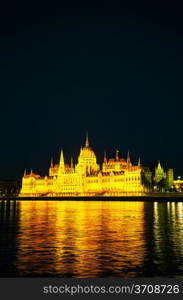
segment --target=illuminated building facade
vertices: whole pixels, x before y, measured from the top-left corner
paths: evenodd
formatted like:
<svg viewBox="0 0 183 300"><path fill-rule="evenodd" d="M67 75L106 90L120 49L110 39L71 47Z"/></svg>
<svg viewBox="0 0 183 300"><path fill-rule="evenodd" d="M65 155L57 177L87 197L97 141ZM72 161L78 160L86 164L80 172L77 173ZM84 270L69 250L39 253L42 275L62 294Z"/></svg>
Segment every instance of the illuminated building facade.
<svg viewBox="0 0 183 300"><path fill-rule="evenodd" d="M25 197L26 196L50 196L54 197L59 196L95 196L99 195L104 196L111 196L141 194L148 190L142 180L143 169L139 161L137 165L132 165L129 153L126 160L119 157L119 152L117 149L115 159L107 159L106 154L104 156L104 160L101 169L99 165L98 165L96 156L89 144L88 137L87 135L85 146L81 148L78 159L78 163L74 166L72 158L70 165L65 164L63 151L61 151L59 164L54 165L52 160L49 170L49 176L42 177L39 175L32 172L29 174L24 174L22 181L22 187L19 196Z"/></svg>
<svg viewBox="0 0 183 300"><path fill-rule="evenodd" d="M179 192L183 192L183 180L182 180L179 178L173 181L173 185L176 191Z"/></svg>
<svg viewBox="0 0 183 300"><path fill-rule="evenodd" d="M163 168L160 163L160 162L159 160L158 165L155 169L155 175L154 179L155 183L157 183L161 181L161 180L166 178L166 174Z"/></svg>
<svg viewBox="0 0 183 300"><path fill-rule="evenodd" d="M165 171L163 167L161 166L160 161L159 161L157 166L155 167L154 178L154 190L157 191L162 192L167 191L171 191L173 188L174 190L174 170L169 168Z"/></svg>
<svg viewBox="0 0 183 300"><path fill-rule="evenodd" d="M174 178L174 170L172 169L168 169L167 172L167 180L168 186L169 188L173 188Z"/></svg>

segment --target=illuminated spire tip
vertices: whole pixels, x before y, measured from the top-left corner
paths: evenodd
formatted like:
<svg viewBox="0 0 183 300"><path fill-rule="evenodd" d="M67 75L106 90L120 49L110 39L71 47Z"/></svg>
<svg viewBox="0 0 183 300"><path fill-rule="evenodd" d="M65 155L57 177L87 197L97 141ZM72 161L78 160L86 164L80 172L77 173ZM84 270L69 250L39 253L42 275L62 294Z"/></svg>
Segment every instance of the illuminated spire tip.
<svg viewBox="0 0 183 300"><path fill-rule="evenodd" d="M86 140L85 147L89 147L89 142L88 135L88 131L86 135Z"/></svg>

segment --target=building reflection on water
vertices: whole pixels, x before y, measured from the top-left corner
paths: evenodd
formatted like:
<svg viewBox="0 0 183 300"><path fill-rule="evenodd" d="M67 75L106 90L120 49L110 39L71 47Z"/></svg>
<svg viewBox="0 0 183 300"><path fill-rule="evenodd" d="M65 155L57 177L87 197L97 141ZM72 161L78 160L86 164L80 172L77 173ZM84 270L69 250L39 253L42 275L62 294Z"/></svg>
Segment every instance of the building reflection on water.
<svg viewBox="0 0 183 300"><path fill-rule="evenodd" d="M0 201L0 208L0 247L1 251L0 264L0 275L5 276L39 276L80 277L126 277L157 276L180 277L183 272L183 203L134 202L82 201L22 201L12 202ZM3 261L6 261L2 269Z"/></svg>
<svg viewBox="0 0 183 300"><path fill-rule="evenodd" d="M19 242L18 240L19 226L20 203L15 201L0 201L0 275L1 277L6 276L16 276L17 274L17 266L16 268L17 254L18 248L17 246Z"/></svg>

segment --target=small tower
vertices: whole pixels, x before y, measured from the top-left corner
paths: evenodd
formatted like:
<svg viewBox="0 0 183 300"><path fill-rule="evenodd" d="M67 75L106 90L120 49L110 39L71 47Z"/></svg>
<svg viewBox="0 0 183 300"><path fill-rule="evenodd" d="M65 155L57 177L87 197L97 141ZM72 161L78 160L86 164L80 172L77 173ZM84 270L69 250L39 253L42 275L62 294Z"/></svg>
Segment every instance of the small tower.
<svg viewBox="0 0 183 300"><path fill-rule="evenodd" d="M24 171L24 178L26 175L26 168Z"/></svg>
<svg viewBox="0 0 183 300"><path fill-rule="evenodd" d="M104 163L107 163L107 158L106 151L104 151Z"/></svg>
<svg viewBox="0 0 183 300"><path fill-rule="evenodd" d="M70 167L73 168L74 168L73 157L71 157L71 162Z"/></svg>
<svg viewBox="0 0 183 300"><path fill-rule="evenodd" d="M119 150L116 150L116 161L119 161Z"/></svg>
<svg viewBox="0 0 183 300"><path fill-rule="evenodd" d="M53 168L53 156L51 159L50 168Z"/></svg>
<svg viewBox="0 0 183 300"><path fill-rule="evenodd" d="M49 176L53 176L55 173L55 171L53 161L53 157L51 157L50 165L49 172Z"/></svg>
<svg viewBox="0 0 183 300"><path fill-rule="evenodd" d="M131 166L131 161L129 152L128 150L127 159L127 165L130 166Z"/></svg>
<svg viewBox="0 0 183 300"><path fill-rule="evenodd" d="M139 156L138 163L139 168L141 165L140 157Z"/></svg>

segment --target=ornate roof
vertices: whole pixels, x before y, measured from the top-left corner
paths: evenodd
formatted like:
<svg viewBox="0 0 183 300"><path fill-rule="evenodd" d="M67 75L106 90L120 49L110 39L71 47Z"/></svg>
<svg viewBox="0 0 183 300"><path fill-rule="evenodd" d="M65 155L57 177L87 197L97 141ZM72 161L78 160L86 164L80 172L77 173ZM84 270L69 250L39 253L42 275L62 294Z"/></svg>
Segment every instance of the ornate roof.
<svg viewBox="0 0 183 300"><path fill-rule="evenodd" d="M33 173L29 174L23 176L26 178L32 178L30 177L35 178L37 178L35 179L40 178L40 175Z"/></svg>
<svg viewBox="0 0 183 300"><path fill-rule="evenodd" d="M80 159L81 157L84 158L95 158L96 157L94 151L89 147L83 147L85 148L81 148L80 155Z"/></svg>

